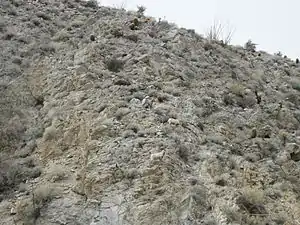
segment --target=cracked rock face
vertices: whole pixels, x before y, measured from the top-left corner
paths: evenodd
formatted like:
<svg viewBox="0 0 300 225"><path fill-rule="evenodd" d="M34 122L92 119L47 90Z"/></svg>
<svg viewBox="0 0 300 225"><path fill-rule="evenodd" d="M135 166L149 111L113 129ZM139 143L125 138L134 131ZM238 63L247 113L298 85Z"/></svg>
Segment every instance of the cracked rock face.
<svg viewBox="0 0 300 225"><path fill-rule="evenodd" d="M174 24L145 17L139 13L97 6L94 1L36 1L2 0L0 10L0 93L0 220L0 224L71 225L148 225L182 224L186 225L207 224L296 224L300 222L299 187L299 153L300 137L299 132L300 72L299 65L289 59L262 52L248 51L242 47L225 45L217 41L210 41L190 30L179 28Z"/></svg>

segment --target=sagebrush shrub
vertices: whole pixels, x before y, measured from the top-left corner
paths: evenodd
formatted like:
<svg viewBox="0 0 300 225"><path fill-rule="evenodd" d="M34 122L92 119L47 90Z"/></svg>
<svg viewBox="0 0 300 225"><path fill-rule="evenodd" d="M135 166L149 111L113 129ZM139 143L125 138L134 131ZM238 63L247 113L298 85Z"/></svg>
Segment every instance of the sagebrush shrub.
<svg viewBox="0 0 300 225"><path fill-rule="evenodd" d="M250 40L248 40L245 44L244 48L248 51L255 52L256 50L256 46L258 45L254 43Z"/></svg>

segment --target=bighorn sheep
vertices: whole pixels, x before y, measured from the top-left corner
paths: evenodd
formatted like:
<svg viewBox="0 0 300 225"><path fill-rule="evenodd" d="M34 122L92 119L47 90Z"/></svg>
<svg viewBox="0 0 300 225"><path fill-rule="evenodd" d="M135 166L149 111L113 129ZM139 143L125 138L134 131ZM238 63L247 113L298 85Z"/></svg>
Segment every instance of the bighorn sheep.
<svg viewBox="0 0 300 225"><path fill-rule="evenodd" d="M152 161L160 160L164 157L165 153L165 150L163 150L160 152L151 154L150 159Z"/></svg>

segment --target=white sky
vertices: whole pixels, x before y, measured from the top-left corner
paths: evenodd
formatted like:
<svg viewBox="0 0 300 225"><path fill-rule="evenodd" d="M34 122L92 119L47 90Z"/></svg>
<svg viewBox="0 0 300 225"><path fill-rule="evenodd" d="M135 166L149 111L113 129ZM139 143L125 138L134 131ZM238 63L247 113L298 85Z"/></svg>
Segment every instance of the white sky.
<svg viewBox="0 0 300 225"><path fill-rule="evenodd" d="M285 55L292 59L300 57L300 0L220 0L187 0L183 1L175 0L100 0L101 5L119 6L124 5L126 9L135 10L137 5L144 5L147 9L145 14L153 17L165 19L176 24L180 27L194 29L200 34L204 35L206 31L215 21L219 21L227 27L235 30L232 39L232 44L243 45L249 39L258 44L257 48L268 52L272 54L280 51Z"/></svg>

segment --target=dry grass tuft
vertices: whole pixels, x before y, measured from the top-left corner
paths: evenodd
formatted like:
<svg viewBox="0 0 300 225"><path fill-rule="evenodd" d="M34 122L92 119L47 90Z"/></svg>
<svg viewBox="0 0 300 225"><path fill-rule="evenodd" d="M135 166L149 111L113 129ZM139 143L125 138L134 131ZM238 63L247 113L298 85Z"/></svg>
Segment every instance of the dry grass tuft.
<svg viewBox="0 0 300 225"><path fill-rule="evenodd" d="M214 23L208 30L206 34L206 38L211 42L221 42L226 45L230 44L234 31L232 28L229 28L227 32L225 29L225 27L222 23L214 21Z"/></svg>
<svg viewBox="0 0 300 225"><path fill-rule="evenodd" d="M48 169L47 179L52 182L55 182L63 180L66 176L66 173L65 168L64 168L61 166L56 164L52 164L50 167L49 171Z"/></svg>
<svg viewBox="0 0 300 225"><path fill-rule="evenodd" d="M242 210L244 210L251 215L256 214L254 215L261 214L267 214L267 212L263 204L264 204L264 192L261 190L254 188L247 187L242 190L242 195L238 197L237 202L237 203Z"/></svg>

